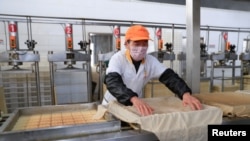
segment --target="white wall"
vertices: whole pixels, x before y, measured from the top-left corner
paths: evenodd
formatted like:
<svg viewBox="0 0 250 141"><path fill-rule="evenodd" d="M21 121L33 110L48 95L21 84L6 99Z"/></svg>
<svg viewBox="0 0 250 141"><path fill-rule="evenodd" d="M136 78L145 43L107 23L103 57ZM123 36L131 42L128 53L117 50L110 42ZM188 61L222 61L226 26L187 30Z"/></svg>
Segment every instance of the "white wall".
<svg viewBox="0 0 250 141"><path fill-rule="evenodd" d="M81 18L104 19L114 20L135 21L164 23L185 24L186 22L186 10L185 6L160 3L145 2L133 0L32 0L0 0L0 14L23 15L37 16L60 17ZM231 27L235 27L246 28L250 27L250 12L237 11L205 8L201 8L201 25ZM36 49L42 53L42 58L44 58L46 63L46 55L48 50L65 50L63 29L62 31L61 25L48 25L34 24L33 27L34 39L39 42ZM211 30L209 44L216 46L213 48L209 48L209 52L218 52L218 40L220 32L212 32ZM95 32L112 33L112 27L102 27L90 26L85 29L89 32ZM6 42L5 40L3 23L0 22L0 39L4 40L3 44L0 44L0 50L6 50ZM78 29L74 34L75 39L74 43L77 47L77 43L82 39L81 27L75 27ZM238 33L229 33L229 39L232 43L237 45L238 41ZM242 41L249 33L240 33L238 52L242 52ZM171 33L171 29L163 29L163 39L168 40ZM186 36L185 30L175 30L179 35ZM154 39L154 29L150 28L151 38ZM23 35L20 40L21 43L25 42L25 31ZM154 51L154 43L150 43L150 51ZM121 32L125 33L127 27L121 27ZM201 36L206 37L206 31L201 31ZM24 32L25 30L25 25L23 27Z"/></svg>
<svg viewBox="0 0 250 141"><path fill-rule="evenodd" d="M120 20L137 21L171 23L179 23L181 24L186 23L186 12L185 6L176 5L160 3L145 2L133 0L67 0L38 0L34 1L26 0L1 0L0 11L1 14L31 15L38 16L61 17L90 18L97 19L109 19ZM219 26L240 27L249 27L250 20L249 12L215 9L205 8L201 8L201 25Z"/></svg>

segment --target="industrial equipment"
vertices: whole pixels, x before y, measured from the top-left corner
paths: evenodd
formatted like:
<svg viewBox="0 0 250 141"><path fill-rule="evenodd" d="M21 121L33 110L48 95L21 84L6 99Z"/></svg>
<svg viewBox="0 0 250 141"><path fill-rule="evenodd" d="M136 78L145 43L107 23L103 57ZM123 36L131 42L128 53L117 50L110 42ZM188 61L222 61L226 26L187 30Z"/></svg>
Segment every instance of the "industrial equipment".
<svg viewBox="0 0 250 141"><path fill-rule="evenodd" d="M166 49L164 51L163 48L162 31L162 29L158 27L157 29L156 27L155 33L157 37L157 41L156 44L158 48L158 51L152 52L148 54L155 56L159 61L163 63L163 61L167 61L166 60L170 61L170 68L174 69L173 68L173 62L175 59L175 55L173 51L174 35L174 30L172 33L172 43L166 43L165 45Z"/></svg>
<svg viewBox="0 0 250 141"><path fill-rule="evenodd" d="M90 57L91 51L89 45L90 43L86 41L80 41L78 44L82 47L78 50L74 49L73 40L73 26L71 23L67 23L64 25L65 39L65 51L56 52L52 51L48 51L48 57L50 72L51 89L52 99L53 104L66 104L73 103L92 102L92 88L91 67L90 63L91 59ZM59 63L63 63L62 68Z"/></svg>
<svg viewBox="0 0 250 141"><path fill-rule="evenodd" d="M200 66L201 65L200 67L201 71L200 76L202 77L199 79L204 80L206 80L208 78L207 75L207 61L210 60L210 56L211 57L209 53L208 55L208 47L206 46L210 44L209 43L209 35L206 37L208 37L207 42L207 45L206 44L204 41L204 40L202 37L200 41L201 41L200 46L200 56L201 62Z"/></svg>
<svg viewBox="0 0 250 141"><path fill-rule="evenodd" d="M208 52L208 47L207 49L208 40L210 39L207 39L207 43L205 43L205 41L203 37L201 37L200 40L200 62L201 60L200 69L200 79L205 81L206 80L208 79L207 74L207 61L210 60L210 54ZM186 44L186 38L184 38L183 41L184 46L183 47L183 51L181 51L181 52L177 54L177 58L179 61L179 72L180 76L184 79L186 79L186 47L187 49ZM207 38L210 36L208 35L207 35Z"/></svg>
<svg viewBox="0 0 250 141"><path fill-rule="evenodd" d="M239 58L241 61L241 68L240 79L241 77L240 82L240 90L243 90L244 88L244 79L248 79L243 76L245 75L249 75L250 73L250 40L249 38L245 38L247 39L244 39L243 46L243 51L240 55Z"/></svg>
<svg viewBox="0 0 250 141"><path fill-rule="evenodd" d="M236 70L235 62L238 58L238 55L237 55L235 50L236 46L228 41L228 32L221 32L220 36L219 37L219 45L221 48L221 50L217 53L212 53L211 56L211 67L210 86L210 92L212 92L213 85L214 79L218 79L222 80L221 87L222 87L221 90L224 91L224 80L232 79L232 85L236 84L235 83L235 68ZM226 78L224 75L224 69L227 68L231 68L232 70L232 77ZM214 74L214 69L217 68L222 68L222 76L220 77L215 77Z"/></svg>
<svg viewBox="0 0 250 141"><path fill-rule="evenodd" d="M0 62L4 64L1 66L0 77L0 83L4 90L5 99L8 112L9 113L13 112L16 108L23 107L36 106L40 106L41 104L40 86L39 67L40 56L38 52L34 50L35 46L38 43L32 39L32 32L31 23L29 18L27 18L27 30L28 38L25 44L27 45L27 49L21 49L19 44L18 21L8 21L9 43L9 50L4 51L0 55ZM6 63L9 65L4 65Z"/></svg>

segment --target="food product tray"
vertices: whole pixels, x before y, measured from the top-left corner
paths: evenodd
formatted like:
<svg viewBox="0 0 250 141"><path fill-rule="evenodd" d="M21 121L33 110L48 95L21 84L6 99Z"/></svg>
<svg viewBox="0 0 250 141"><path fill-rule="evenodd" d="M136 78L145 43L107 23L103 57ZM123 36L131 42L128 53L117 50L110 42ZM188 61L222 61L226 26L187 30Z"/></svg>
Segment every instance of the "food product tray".
<svg viewBox="0 0 250 141"><path fill-rule="evenodd" d="M30 128L15 130L14 129L19 119L25 117L29 116L46 115L52 115L56 113L67 113L78 111L82 111L81 115L86 111L90 111L97 110L98 103L93 103L75 104L59 105L36 107L19 108L15 110L1 127L0 130L0 141L11 140L16 140L16 139L25 141L34 140L52 140L60 138L64 138L81 135L87 135L99 133L104 133L109 132L120 131L121 127L121 122L110 114L106 112L106 114L102 120L96 122L92 120L70 124L65 124L49 126L45 126L36 128Z"/></svg>

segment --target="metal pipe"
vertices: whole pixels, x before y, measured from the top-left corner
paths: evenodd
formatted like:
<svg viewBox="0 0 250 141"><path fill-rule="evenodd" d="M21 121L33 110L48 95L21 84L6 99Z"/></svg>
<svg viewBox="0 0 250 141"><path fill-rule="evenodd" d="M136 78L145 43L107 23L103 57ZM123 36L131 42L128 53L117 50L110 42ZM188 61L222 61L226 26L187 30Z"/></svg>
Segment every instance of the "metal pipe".
<svg viewBox="0 0 250 141"><path fill-rule="evenodd" d="M6 26L6 22L4 21L3 20L4 28L5 30L4 30L6 45L5 43L6 48L6 52L8 50L8 46L9 42L6 41L8 41L7 36L8 38L7 34L6 29L7 30Z"/></svg>
<svg viewBox="0 0 250 141"><path fill-rule="evenodd" d="M54 88L54 63L53 62L49 62L50 77L50 81L51 91L51 105L55 105L56 103L56 98ZM49 51L48 54L53 54L53 52L51 51Z"/></svg>
<svg viewBox="0 0 250 141"><path fill-rule="evenodd" d="M207 27L208 29L207 30L207 34L206 39L207 37L206 41L207 39L207 46L206 50L208 51L209 43L209 26Z"/></svg>
<svg viewBox="0 0 250 141"><path fill-rule="evenodd" d="M27 16L35 18L37 18L36 21L34 20L31 22L37 22L43 18L49 19L53 19L53 22L55 21L54 19L74 20L80 20L80 22L76 22L75 24L82 24L82 20L85 20L85 25L114 25L114 24L122 26L129 26L132 24L143 24L148 27L155 27L168 28L172 28L172 25L174 24L168 23L162 23L152 22L134 21L116 20L100 19L82 18L63 17L51 17L41 16L37 16L25 15ZM200 28L201 30L220 31L225 30L229 32L248 32L249 34L250 28L244 28L228 27L210 26L209 30L207 27L208 26L202 26L201 24ZM186 25L184 24L176 24L175 22L175 29L186 29ZM0 16L19 17L25 17L22 15L16 15L4 14L0 14ZM1 17L0 20L4 21L13 20L13 18L7 18ZM24 20L17 18L15 19L18 21L24 21ZM66 23L69 21L61 21L59 23ZM86 20L89 20L89 22L86 22ZM50 20L49 23L52 23ZM96 22L91 22L91 21L95 21ZM57 25L58 23L58 22L56 23Z"/></svg>
<svg viewBox="0 0 250 141"><path fill-rule="evenodd" d="M91 73L92 75L91 71L92 73L91 69L91 65L90 61L85 62L87 63L87 71L86 69L87 75L87 80L88 84L87 82L88 91L87 89L88 93L87 91L88 95L88 102L92 102L93 101L92 86L92 77Z"/></svg>
<svg viewBox="0 0 250 141"><path fill-rule="evenodd" d="M246 43L246 49L243 51L242 49L242 52L246 52L250 52L249 45L249 41L248 41L250 34L247 36Z"/></svg>
<svg viewBox="0 0 250 141"><path fill-rule="evenodd" d="M174 41L174 24L172 24L172 50L174 50L174 44L175 46Z"/></svg>
<svg viewBox="0 0 250 141"><path fill-rule="evenodd" d="M29 17L26 17L27 23L27 30L28 40L30 40L30 36L29 25Z"/></svg>
<svg viewBox="0 0 250 141"><path fill-rule="evenodd" d="M104 96L103 91L103 73L104 73L103 69L103 65L102 61L99 61L99 90L98 99L101 101L103 98L103 94Z"/></svg>
<svg viewBox="0 0 250 141"><path fill-rule="evenodd" d="M240 76L240 90L243 90L244 88L244 78L243 73L244 69L243 71L244 67L244 63L242 59L241 61L241 65Z"/></svg>
<svg viewBox="0 0 250 141"><path fill-rule="evenodd" d="M222 86L221 91L224 92L224 70L222 70Z"/></svg>
<svg viewBox="0 0 250 141"><path fill-rule="evenodd" d="M233 60L232 65L232 85L236 84L235 83L235 60Z"/></svg>
<svg viewBox="0 0 250 141"><path fill-rule="evenodd" d="M219 38L218 47L218 53L220 51L224 52L222 48L222 44L221 46L222 41L221 34L219 34ZM220 47L221 50L219 50Z"/></svg>
<svg viewBox="0 0 250 141"><path fill-rule="evenodd" d="M86 24L84 18L82 21L82 36L83 44L86 40L87 42L87 37L86 32L87 34L86 28ZM90 53L90 46L86 48L87 53Z"/></svg>
<svg viewBox="0 0 250 141"><path fill-rule="evenodd" d="M30 16L29 18L29 22L30 32L30 40L32 41L33 40L32 33L32 23L31 25L32 21Z"/></svg>
<svg viewBox="0 0 250 141"><path fill-rule="evenodd" d="M37 100L38 106L42 106L41 102L41 98L40 83L40 78L39 67L39 63L37 62L35 62L35 68L36 82L37 96Z"/></svg>
<svg viewBox="0 0 250 141"><path fill-rule="evenodd" d="M25 79L26 85L27 97L26 101L27 99L27 106L29 107L30 106L29 99L29 92L28 94L29 90L28 85L29 87L28 80L28 76L29 75L25 74Z"/></svg>
<svg viewBox="0 0 250 141"><path fill-rule="evenodd" d="M209 92L211 93L213 89L213 85L214 71L214 60L211 60L211 64L210 77L210 85Z"/></svg>
<svg viewBox="0 0 250 141"><path fill-rule="evenodd" d="M238 35L237 38L238 36L237 41L236 54L238 52L239 44L240 32L238 32Z"/></svg>

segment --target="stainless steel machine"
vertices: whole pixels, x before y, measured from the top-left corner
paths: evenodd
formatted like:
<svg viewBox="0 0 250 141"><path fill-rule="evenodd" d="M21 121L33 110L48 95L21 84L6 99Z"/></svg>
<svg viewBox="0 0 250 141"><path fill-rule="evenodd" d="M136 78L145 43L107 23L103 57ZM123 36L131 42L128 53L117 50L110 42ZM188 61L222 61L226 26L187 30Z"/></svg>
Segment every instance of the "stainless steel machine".
<svg viewBox="0 0 250 141"><path fill-rule="evenodd" d="M162 31L162 28L159 28L159 27L155 29L155 33L157 37L157 39L156 46L158 47L158 51L152 52L148 54L150 54L156 57L159 61L163 63L163 61L170 61L170 68L174 69L173 68L173 62L175 59L175 53L173 52L174 34L174 28L173 26L172 33L172 43L165 43L165 45L166 49L164 51L163 48Z"/></svg>
<svg viewBox="0 0 250 141"><path fill-rule="evenodd" d="M213 85L214 81L214 79L222 80L221 87L221 91L224 91L224 80L232 80L232 85L236 84L235 83L235 71L236 67L235 62L238 58L238 56L235 51L236 47L235 45L230 43L228 40L228 32L221 32L220 36L219 37L219 44L221 48L221 50L217 53L212 53L211 56L211 67L210 86L210 92L212 92ZM225 77L224 74L225 69L229 69L227 68L232 69L232 77ZM217 68L221 68L222 70L222 76L214 76L214 69L216 69Z"/></svg>
<svg viewBox="0 0 250 141"><path fill-rule="evenodd" d="M65 51L56 52L52 51L48 51L48 57L50 72L51 89L52 97L53 104L68 104L73 103L92 102L92 87L91 66L90 62L92 58L90 57L91 51L89 47L89 42L85 41L80 41L78 44L82 47L78 50L74 49L73 40L73 26L71 23L67 23L64 25L65 39Z"/></svg>
<svg viewBox="0 0 250 141"><path fill-rule="evenodd" d="M206 44L203 37L200 38L200 62L201 60L200 69L200 77L201 81L205 81L210 78L207 77L207 61L210 60L210 54L208 52L208 46L207 48L209 37L207 36L208 40L207 38L207 42ZM186 52L185 54L186 50L186 38L184 38L183 41L184 44L183 51L181 51L181 52L177 54L177 59L179 62L179 72L180 76L184 79L186 79Z"/></svg>
<svg viewBox="0 0 250 141"><path fill-rule="evenodd" d="M40 56L38 52L34 50L35 46L37 43L32 37L32 29L31 25L30 18L27 18L27 32L28 38L25 44L27 45L27 49L21 49L19 44L18 21L8 21L9 43L9 50L0 53L0 61L2 64L0 68L1 69L0 74L0 85L3 87L4 91L5 100L7 108L7 112L9 113L13 112L16 108L22 107L37 106L41 106L40 86L39 67Z"/></svg>
<svg viewBox="0 0 250 141"><path fill-rule="evenodd" d="M247 39L244 39L243 44L243 51L240 55L239 58L241 61L241 69L240 78L241 76L240 83L240 90L243 90L244 88L244 79L247 79L243 77L245 76L243 75L249 75L250 73L250 40L249 38L245 38Z"/></svg>

